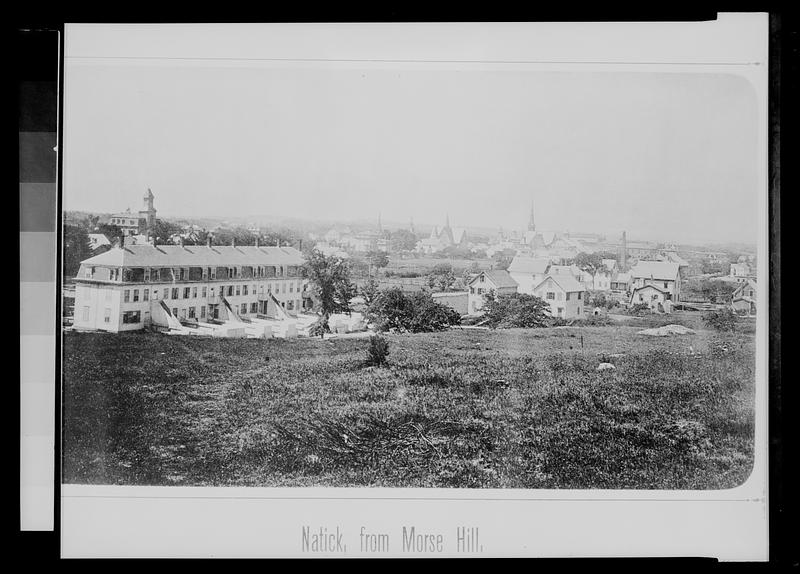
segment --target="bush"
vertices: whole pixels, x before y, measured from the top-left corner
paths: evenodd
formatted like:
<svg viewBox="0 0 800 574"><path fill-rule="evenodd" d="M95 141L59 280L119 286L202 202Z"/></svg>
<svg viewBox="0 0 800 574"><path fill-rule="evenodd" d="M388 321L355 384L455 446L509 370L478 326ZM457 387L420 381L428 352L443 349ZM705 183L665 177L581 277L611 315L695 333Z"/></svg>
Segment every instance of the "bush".
<svg viewBox="0 0 800 574"><path fill-rule="evenodd" d="M323 337L325 333L330 333L330 328L327 319L323 318L320 318L309 327L309 336L314 337L318 336Z"/></svg>
<svg viewBox="0 0 800 574"><path fill-rule="evenodd" d="M637 315L649 312L650 308L648 304L644 302L640 303L637 303L631 306L629 310L631 314Z"/></svg>
<svg viewBox="0 0 800 574"><path fill-rule="evenodd" d="M589 314L584 318L576 321L577 325L594 326L608 326L614 323L608 316L604 315L599 315Z"/></svg>
<svg viewBox="0 0 800 574"><path fill-rule="evenodd" d="M368 309L367 314L369 320L375 323L378 330L383 331L393 330L412 333L439 331L448 329L452 325L460 324L460 315L452 309L433 300L430 293L423 291L407 294L398 287L393 287L382 291Z"/></svg>
<svg viewBox="0 0 800 574"><path fill-rule="evenodd" d="M379 335L372 335L369 340L369 345L366 352L366 357L365 366L380 366L385 364L389 353L389 343L385 338Z"/></svg>
<svg viewBox="0 0 800 574"><path fill-rule="evenodd" d="M548 325L549 312L549 305L540 298L529 294L519 293L497 296L491 291L485 296L484 315L488 325L493 328L534 327L544 327Z"/></svg>
<svg viewBox="0 0 800 574"><path fill-rule="evenodd" d="M718 331L734 331L736 327L736 314L730 309L726 308L718 311L710 311L704 315L703 320L706 325Z"/></svg>

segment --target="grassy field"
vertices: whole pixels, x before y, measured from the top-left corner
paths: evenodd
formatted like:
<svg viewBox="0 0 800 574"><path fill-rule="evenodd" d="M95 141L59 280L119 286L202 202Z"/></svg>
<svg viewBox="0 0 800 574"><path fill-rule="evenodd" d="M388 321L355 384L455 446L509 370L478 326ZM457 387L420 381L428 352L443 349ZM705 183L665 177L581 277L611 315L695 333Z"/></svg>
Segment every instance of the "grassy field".
<svg viewBox="0 0 800 574"><path fill-rule="evenodd" d="M480 269L489 269L496 263L492 260L487 258L483 259L441 258L426 256L421 256L407 259L390 258L389 265L384 269L393 272L413 271L425 275L437 265L445 264L449 264L453 267L455 274L461 274L466 269L472 268L473 264L477 264Z"/></svg>
<svg viewBox="0 0 800 574"><path fill-rule="evenodd" d="M63 479L66 483L173 485L479 487L514 488L666 488L717 489L737 486L749 476L753 458L754 337L751 333L721 334L702 330L693 335L653 338L635 334L642 326L595 327L492 331L462 330L434 334L392 335L388 366L363 368L367 339L226 340L139 333L113 335L67 333L64 340L64 404ZM597 372L599 361L612 361L616 370Z"/></svg>

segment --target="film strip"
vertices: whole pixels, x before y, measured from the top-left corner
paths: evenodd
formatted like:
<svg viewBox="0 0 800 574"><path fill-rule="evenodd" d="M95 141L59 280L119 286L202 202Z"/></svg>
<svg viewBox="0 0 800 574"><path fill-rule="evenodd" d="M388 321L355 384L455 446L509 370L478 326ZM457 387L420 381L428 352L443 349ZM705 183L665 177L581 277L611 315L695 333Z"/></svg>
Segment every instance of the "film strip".
<svg viewBox="0 0 800 574"><path fill-rule="evenodd" d="M60 283L57 276L58 248L58 121L59 31L19 31L18 36L22 61L18 75L19 128L20 308L20 530L54 530L54 495L55 379L56 367L57 329L53 319L58 315L57 295Z"/></svg>

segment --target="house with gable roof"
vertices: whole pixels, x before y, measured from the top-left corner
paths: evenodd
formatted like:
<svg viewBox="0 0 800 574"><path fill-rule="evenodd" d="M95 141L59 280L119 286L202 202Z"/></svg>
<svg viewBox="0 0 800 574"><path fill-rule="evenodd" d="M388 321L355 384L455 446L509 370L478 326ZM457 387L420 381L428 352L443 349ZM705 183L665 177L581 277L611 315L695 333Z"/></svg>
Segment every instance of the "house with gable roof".
<svg viewBox="0 0 800 574"><path fill-rule="evenodd" d="M518 288L518 284L507 271L499 270L483 271L468 282L468 314L476 314L480 313L485 302L484 295L492 291L497 295L503 295L516 293Z"/></svg>
<svg viewBox="0 0 800 574"><path fill-rule="evenodd" d="M649 285L655 286L666 295L663 299L675 302L680 301L681 289L681 283L680 266L678 263L663 261L640 261L630 269L630 288L634 291L639 288Z"/></svg>
<svg viewBox="0 0 800 574"><path fill-rule="evenodd" d="M569 274L548 275L534 287L533 294L548 303L551 316L567 319L582 318L586 314L585 307L585 288L583 284Z"/></svg>
<svg viewBox="0 0 800 574"><path fill-rule="evenodd" d="M671 313L671 295L666 289L662 288L655 284L647 284L642 286L633 288L629 301L630 305L635 305L645 303L653 311Z"/></svg>
<svg viewBox="0 0 800 574"><path fill-rule="evenodd" d="M548 273L551 266L551 260L548 258L536 258L519 255L514 257L508 268L508 272L518 285L518 290L520 293L533 294L535 288L545 277Z"/></svg>
<svg viewBox="0 0 800 574"><path fill-rule="evenodd" d="M755 280L751 279L747 279L746 281L740 284L732 294L731 301L731 306L734 311L738 313L744 313L748 315L755 314L757 309L757 284Z"/></svg>

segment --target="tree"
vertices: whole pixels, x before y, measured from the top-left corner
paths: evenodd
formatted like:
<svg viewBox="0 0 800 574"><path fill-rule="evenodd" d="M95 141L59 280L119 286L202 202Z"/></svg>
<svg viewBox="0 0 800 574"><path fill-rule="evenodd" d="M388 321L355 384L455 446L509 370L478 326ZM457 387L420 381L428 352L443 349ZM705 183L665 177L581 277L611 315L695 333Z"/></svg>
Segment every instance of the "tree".
<svg viewBox="0 0 800 574"><path fill-rule="evenodd" d="M203 245L207 244L209 238L211 238L213 244L213 235L209 231L205 229L200 230L195 232L195 236L194 243L197 245Z"/></svg>
<svg viewBox="0 0 800 574"><path fill-rule="evenodd" d="M687 293L691 296L700 297L705 300L712 303L727 303L738 286L738 284L724 281L705 279L691 279L687 284Z"/></svg>
<svg viewBox="0 0 800 574"><path fill-rule="evenodd" d="M550 319L549 314L549 305L542 299L533 295L521 293L516 293L505 295L496 295L493 290L483 296L485 301L483 308L484 316L488 326L492 328L533 327L544 327L548 325Z"/></svg>
<svg viewBox="0 0 800 574"><path fill-rule="evenodd" d="M73 277L78 273L81 261L85 260L92 256L92 250L87 231L82 227L66 224L63 227L63 270L64 276Z"/></svg>
<svg viewBox="0 0 800 574"><path fill-rule="evenodd" d="M466 286L473 277L480 273L480 267L477 261L473 261L471 265L467 268L465 268L462 277L463 284Z"/></svg>
<svg viewBox="0 0 800 574"><path fill-rule="evenodd" d="M379 250L375 250L367 253L367 259L369 263L370 267L370 276L371 274L371 268L374 267L379 269L385 267L389 264L389 259L388 254L384 251Z"/></svg>
<svg viewBox="0 0 800 574"><path fill-rule="evenodd" d="M330 316L335 313L352 313L350 302L357 292L355 285L352 283L349 265L347 261L335 256L326 256L317 250L313 250L302 267L302 275L311 282L315 298L318 302L320 315L319 326L315 333L324 336L324 332L330 332L329 321Z"/></svg>
<svg viewBox="0 0 800 574"><path fill-rule="evenodd" d="M402 332L410 332L414 333L446 330L452 325L460 324L460 315L452 309L435 301L430 293L422 291L411 294L406 294L398 287L393 287L382 291L369 308L368 315L379 331L395 330Z"/></svg>
<svg viewBox="0 0 800 574"><path fill-rule="evenodd" d="M97 232L106 236L112 244L119 241L122 236L122 231L120 227L113 225L105 223L100 223L97 227Z"/></svg>
<svg viewBox="0 0 800 574"><path fill-rule="evenodd" d="M221 246L226 245L231 245L235 242L236 245L245 246L254 246L258 236L244 227L234 227L232 228L223 228L215 230L213 234L212 244Z"/></svg>
<svg viewBox="0 0 800 574"><path fill-rule="evenodd" d="M579 269L590 274L593 280L597 273L603 272L607 272L608 270L602 260L601 254L597 253L589 253L581 252L576 255L573 262Z"/></svg>
<svg viewBox="0 0 800 574"><path fill-rule="evenodd" d="M434 266L431 270L428 276L428 285L432 288L437 288L442 291L445 291L452 286L456 279L451 263L442 263Z"/></svg>
<svg viewBox="0 0 800 574"><path fill-rule="evenodd" d="M610 259L617 260L618 258L618 254L612 251L598 251L600 252L595 252L598 257L602 260L603 259Z"/></svg>
<svg viewBox="0 0 800 574"><path fill-rule="evenodd" d="M156 219L153 229L152 234L156 244L169 244L173 235L184 232L182 226L166 220Z"/></svg>
<svg viewBox="0 0 800 574"><path fill-rule="evenodd" d="M719 331L735 331L737 319L735 313L729 308L725 308L717 311L710 311L703 316L703 320L705 324Z"/></svg>
<svg viewBox="0 0 800 574"><path fill-rule="evenodd" d="M297 237L295 233L288 229L269 230L260 235L260 240L263 245L275 246L279 244L282 246L293 245L298 242L301 238ZM304 243L311 245L311 241L305 241Z"/></svg>
<svg viewBox="0 0 800 574"><path fill-rule="evenodd" d="M497 270L507 270L510 265L512 261L512 257L502 252L498 252L492 256L493 264L493 268Z"/></svg>
<svg viewBox="0 0 800 574"><path fill-rule="evenodd" d="M467 247L459 245L453 245L445 248L442 252L447 257L454 259L466 259L470 258L474 256L471 250Z"/></svg>
<svg viewBox="0 0 800 574"><path fill-rule="evenodd" d="M373 278L369 278L361 288L360 293L364 300L366 306L369 307L374 301L379 294L379 286L377 281Z"/></svg>
<svg viewBox="0 0 800 574"><path fill-rule="evenodd" d="M730 271L730 262L718 261L707 258L702 260L701 265L701 273L704 274L727 275Z"/></svg>
<svg viewBox="0 0 800 574"><path fill-rule="evenodd" d="M417 235L408 230L404 229L400 229L392 232L390 239L390 246L393 251L415 251L418 240Z"/></svg>
<svg viewBox="0 0 800 574"><path fill-rule="evenodd" d="M379 335L372 335L370 338L366 354L365 366L381 366L386 363L389 352L389 343L385 338Z"/></svg>

